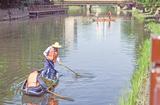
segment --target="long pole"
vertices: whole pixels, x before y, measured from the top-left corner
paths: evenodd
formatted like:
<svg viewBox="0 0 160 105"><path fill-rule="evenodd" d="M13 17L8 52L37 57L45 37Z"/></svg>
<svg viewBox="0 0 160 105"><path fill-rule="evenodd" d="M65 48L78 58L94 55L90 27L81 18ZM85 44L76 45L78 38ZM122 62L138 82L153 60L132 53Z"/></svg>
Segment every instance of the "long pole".
<svg viewBox="0 0 160 105"><path fill-rule="evenodd" d="M47 90L47 92L59 98L70 101L74 101L75 100L69 97L63 96L62 96L56 93L49 90Z"/></svg>
<svg viewBox="0 0 160 105"><path fill-rule="evenodd" d="M72 69L65 65L61 63L60 65L61 65L69 70L77 76L80 76L80 74L72 70Z"/></svg>

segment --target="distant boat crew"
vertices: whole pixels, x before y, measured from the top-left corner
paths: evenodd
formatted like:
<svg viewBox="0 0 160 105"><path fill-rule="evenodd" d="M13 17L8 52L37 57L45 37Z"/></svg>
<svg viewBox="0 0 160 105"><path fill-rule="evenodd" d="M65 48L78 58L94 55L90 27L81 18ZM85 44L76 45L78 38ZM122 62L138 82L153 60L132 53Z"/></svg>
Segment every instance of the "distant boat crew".
<svg viewBox="0 0 160 105"><path fill-rule="evenodd" d="M112 15L111 11L108 11L107 15L110 20Z"/></svg>

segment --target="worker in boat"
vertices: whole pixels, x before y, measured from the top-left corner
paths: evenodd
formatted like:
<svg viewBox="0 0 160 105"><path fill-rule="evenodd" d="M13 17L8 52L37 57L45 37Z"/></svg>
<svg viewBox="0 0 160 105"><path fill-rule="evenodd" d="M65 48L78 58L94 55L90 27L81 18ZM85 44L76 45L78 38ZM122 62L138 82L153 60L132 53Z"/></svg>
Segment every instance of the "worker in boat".
<svg viewBox="0 0 160 105"><path fill-rule="evenodd" d="M38 75L39 75L38 71L35 69L34 68L33 72L30 73L27 79L27 82L24 88L24 90L25 94L37 96L39 96L44 93L47 89L46 83L45 85L44 82L40 79Z"/></svg>
<svg viewBox="0 0 160 105"><path fill-rule="evenodd" d="M37 80L38 72L37 71L33 71L32 74L31 72L27 79L27 87L36 87L40 84L39 83Z"/></svg>
<svg viewBox="0 0 160 105"><path fill-rule="evenodd" d="M112 15L111 11L108 11L107 15L110 20Z"/></svg>
<svg viewBox="0 0 160 105"><path fill-rule="evenodd" d="M48 47L43 53L45 57L44 68L44 70L42 72L42 76L47 78L48 79L53 79L51 80L56 79L56 78L58 74L56 69L55 71L54 65L56 62L57 60L59 64L62 64L61 60L60 62L59 53L59 48L61 48L61 45L57 42L55 42L55 43Z"/></svg>

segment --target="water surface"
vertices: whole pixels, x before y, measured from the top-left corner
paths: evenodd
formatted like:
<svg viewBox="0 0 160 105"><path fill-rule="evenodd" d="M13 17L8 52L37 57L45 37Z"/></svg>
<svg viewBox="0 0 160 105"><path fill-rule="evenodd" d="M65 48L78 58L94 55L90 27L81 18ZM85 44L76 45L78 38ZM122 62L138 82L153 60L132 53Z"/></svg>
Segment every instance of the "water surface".
<svg viewBox="0 0 160 105"><path fill-rule="evenodd" d="M111 22L99 22L93 21L92 17L82 15L84 16L51 16L37 19L33 19L21 21L3 22L0 23L0 91L0 105L15 105L28 104L22 102L23 98L21 94L16 94L15 89L19 82L25 79L32 70L32 68L38 69L43 68L43 62L44 58L42 54L45 49L50 45L56 41L58 41L64 46L60 50L60 56L64 64L68 66L75 71L81 74L85 74L86 73L92 77L90 78L75 78L73 73L62 67L56 64L56 69L63 75L60 80L60 84L58 86L55 91L60 94L65 96L69 96L75 99L75 101L71 102L63 100L58 101L59 105L117 105L119 97L122 93L126 87L129 87L129 81L134 70L137 52L137 48L144 39L143 23L142 25L131 18L127 18L127 16L116 16L116 20ZM40 103L42 101L37 101Z"/></svg>

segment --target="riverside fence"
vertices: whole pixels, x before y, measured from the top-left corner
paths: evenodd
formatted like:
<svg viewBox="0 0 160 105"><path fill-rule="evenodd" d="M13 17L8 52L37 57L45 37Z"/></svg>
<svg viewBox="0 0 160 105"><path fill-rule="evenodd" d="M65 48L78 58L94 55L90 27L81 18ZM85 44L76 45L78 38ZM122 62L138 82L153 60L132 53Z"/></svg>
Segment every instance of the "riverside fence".
<svg viewBox="0 0 160 105"><path fill-rule="evenodd" d="M150 105L160 105L160 36L153 36L152 39L152 47L151 54L152 52L151 56L152 66L150 76Z"/></svg>

